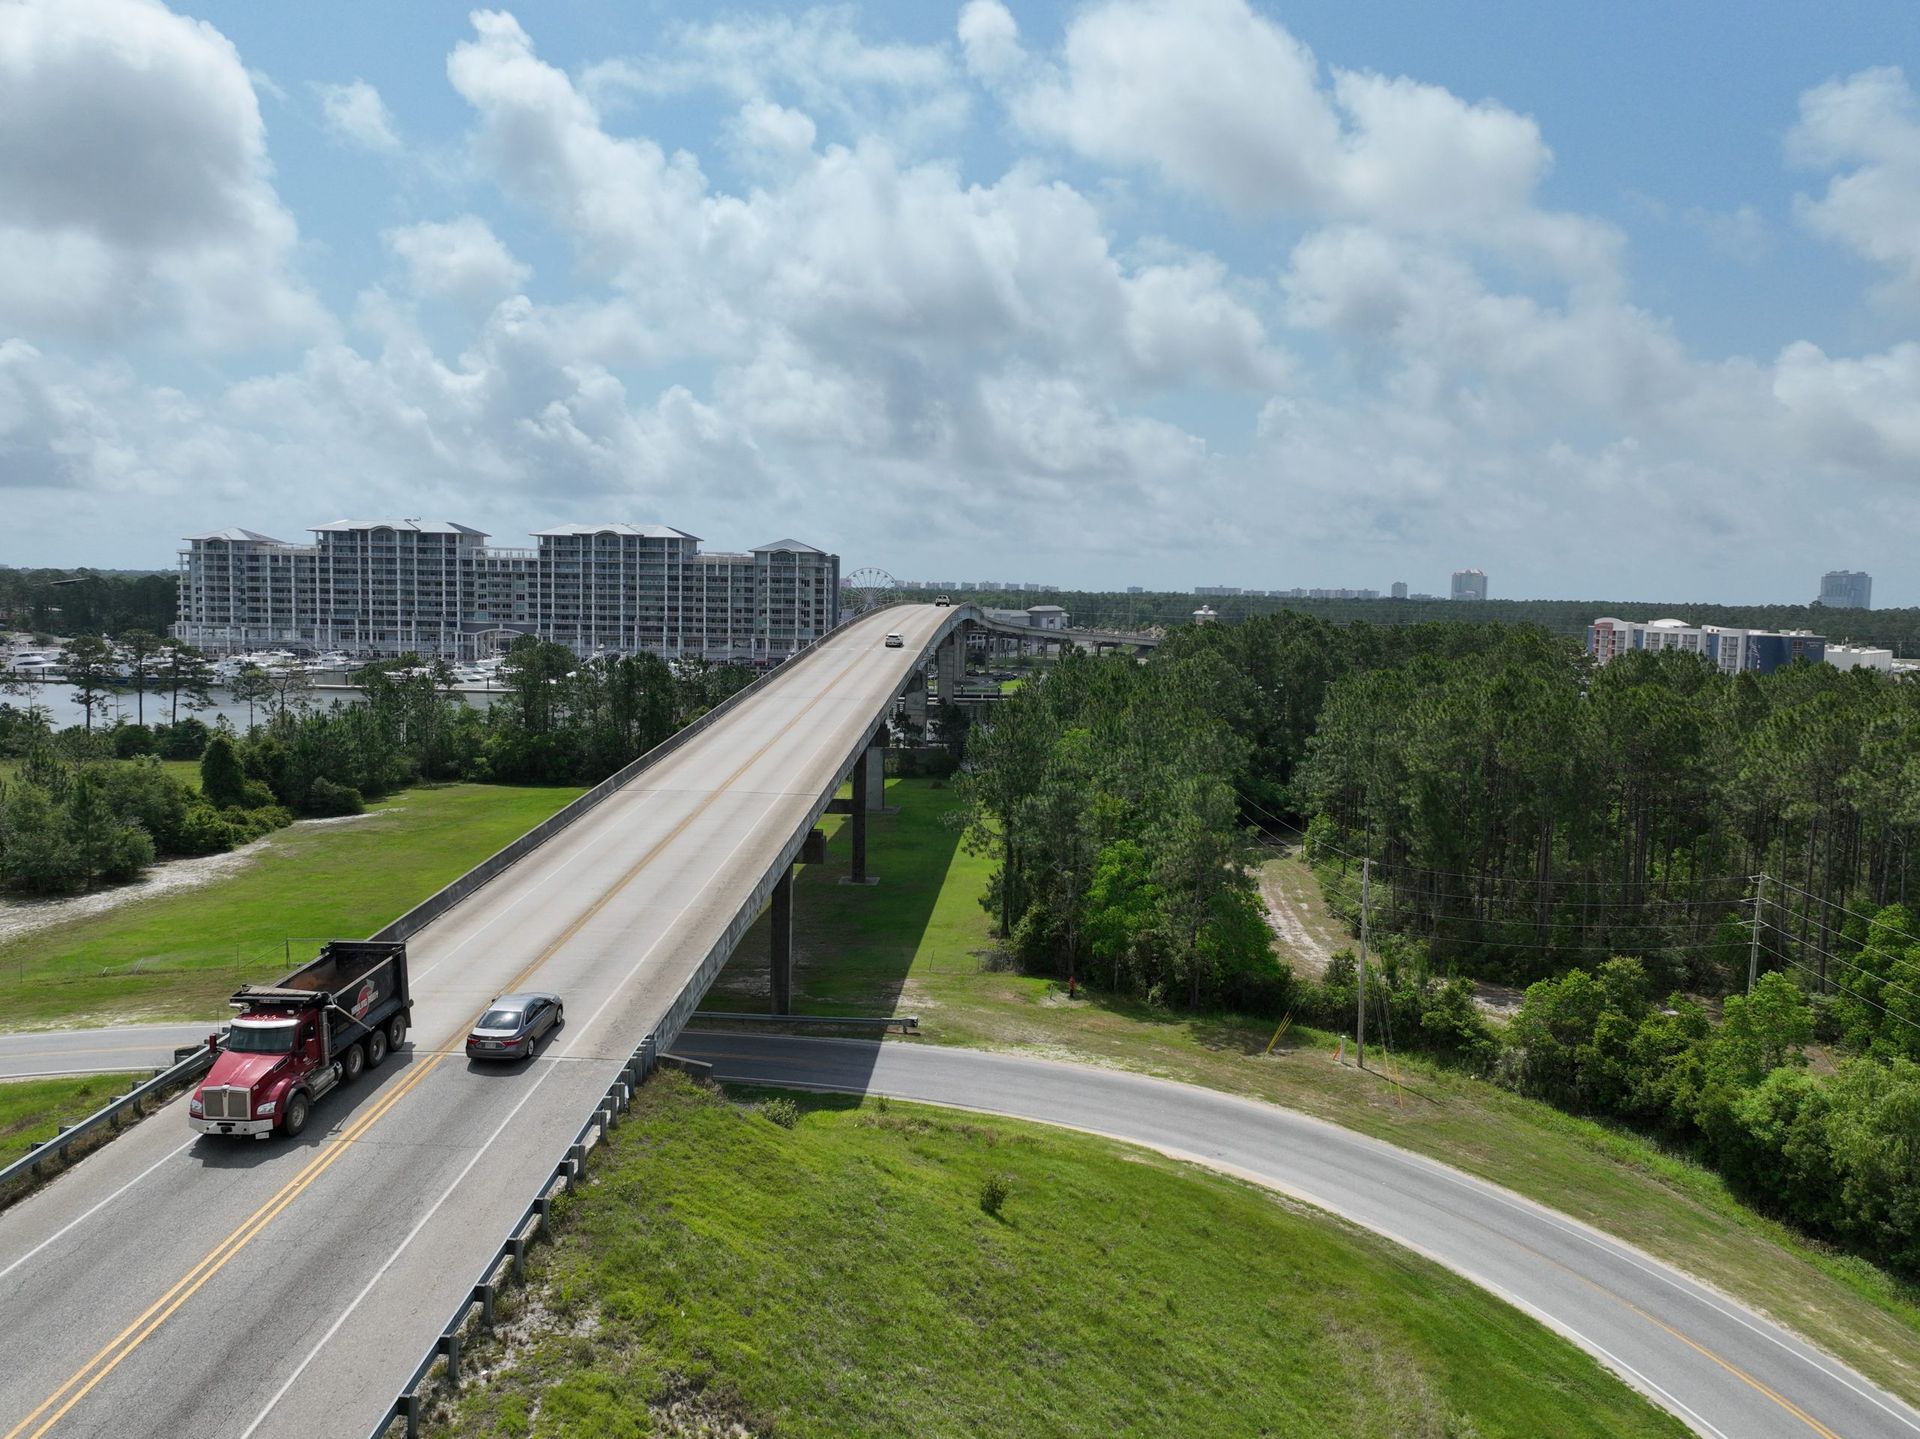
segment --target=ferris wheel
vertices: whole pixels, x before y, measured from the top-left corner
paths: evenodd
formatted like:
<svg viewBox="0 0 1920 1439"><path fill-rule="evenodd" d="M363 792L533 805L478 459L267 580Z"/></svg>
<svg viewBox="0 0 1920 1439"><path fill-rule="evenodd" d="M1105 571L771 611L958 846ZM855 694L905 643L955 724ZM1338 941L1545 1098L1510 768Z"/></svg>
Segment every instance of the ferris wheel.
<svg viewBox="0 0 1920 1439"><path fill-rule="evenodd" d="M861 567L847 574L843 580L843 586L854 612L863 613L890 602L895 598L900 588L898 580L885 570L875 567Z"/></svg>

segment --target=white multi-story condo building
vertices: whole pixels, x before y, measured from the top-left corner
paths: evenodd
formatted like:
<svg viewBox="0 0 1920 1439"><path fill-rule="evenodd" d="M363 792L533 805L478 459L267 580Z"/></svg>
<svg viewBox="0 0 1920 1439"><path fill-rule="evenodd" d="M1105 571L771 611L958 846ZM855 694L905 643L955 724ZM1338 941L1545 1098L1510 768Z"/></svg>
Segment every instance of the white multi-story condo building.
<svg viewBox="0 0 1920 1439"><path fill-rule="evenodd" d="M754 663L788 656L839 621L839 558L796 540L778 540L743 553L702 553L698 537L667 526L623 523L566 525L539 531L532 549L496 549L483 532L457 523L408 520L346 520L313 528L313 543L295 544L241 528L188 537L182 553L177 637L216 653L275 648L473 658L500 651L522 634L563 643L582 656L643 651Z"/></svg>

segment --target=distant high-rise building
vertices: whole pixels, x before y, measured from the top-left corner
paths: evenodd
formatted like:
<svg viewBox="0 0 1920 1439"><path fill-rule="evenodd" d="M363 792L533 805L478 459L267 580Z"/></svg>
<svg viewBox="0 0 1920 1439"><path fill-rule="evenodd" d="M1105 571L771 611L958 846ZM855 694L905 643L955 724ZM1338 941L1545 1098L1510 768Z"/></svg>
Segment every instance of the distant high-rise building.
<svg viewBox="0 0 1920 1439"><path fill-rule="evenodd" d="M1403 600L1408 598L1409 587L1406 581L1394 581L1390 588L1391 598Z"/></svg>
<svg viewBox="0 0 1920 1439"><path fill-rule="evenodd" d="M1451 579L1451 598L1455 600L1486 600L1488 596L1488 582L1486 574L1476 567L1453 572Z"/></svg>
<svg viewBox="0 0 1920 1439"><path fill-rule="evenodd" d="M1131 585L1126 588L1126 593L1133 595L1141 594L1145 592L1143 586Z"/></svg>
<svg viewBox="0 0 1920 1439"><path fill-rule="evenodd" d="M1817 603L1824 607L1866 609L1871 609L1871 576L1865 572L1849 571L1833 571L1822 575Z"/></svg>

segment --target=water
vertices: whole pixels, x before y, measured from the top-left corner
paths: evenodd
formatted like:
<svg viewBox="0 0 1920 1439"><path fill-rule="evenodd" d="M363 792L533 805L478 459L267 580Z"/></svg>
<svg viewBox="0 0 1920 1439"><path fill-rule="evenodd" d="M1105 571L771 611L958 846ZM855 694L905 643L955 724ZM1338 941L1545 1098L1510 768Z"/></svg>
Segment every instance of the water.
<svg viewBox="0 0 1920 1439"><path fill-rule="evenodd" d="M27 694L0 693L0 703L23 709L32 703L48 713L55 730L85 723L85 713L70 685L37 682ZM179 710L179 718L196 717L210 726L223 715L237 731L245 732L249 722L249 706L243 701L236 701L229 690L217 686L209 692L215 703L209 708L190 711L183 695ZM111 695L94 708L93 724L96 729L109 728L120 718L131 724L137 719L139 697L131 693ZM364 702L364 690L347 686L318 688L306 697L305 707L322 710L337 702L353 704ZM167 723L172 712L169 694L149 691L144 698L145 721L150 725ZM505 695L504 690L454 692L469 705L483 710ZM263 723L272 713L271 706L255 703L252 709L253 723Z"/></svg>

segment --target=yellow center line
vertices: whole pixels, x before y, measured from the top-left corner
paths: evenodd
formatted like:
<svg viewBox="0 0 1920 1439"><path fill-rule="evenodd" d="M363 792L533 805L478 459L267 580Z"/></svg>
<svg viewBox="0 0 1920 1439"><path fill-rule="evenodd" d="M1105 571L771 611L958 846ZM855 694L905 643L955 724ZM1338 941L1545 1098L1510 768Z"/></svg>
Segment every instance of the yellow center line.
<svg viewBox="0 0 1920 1439"><path fill-rule="evenodd" d="M473 1027L482 1011L478 1012L431 1051L431 1055L370 1110L343 1129L307 1165L133 1321L0 1439L17 1439L43 1415L48 1415L27 1439L39 1439L304 1192L352 1145L454 1052L453 1041ZM786 737L832 688L826 684L775 733L650 848L506 985L509 992L517 988L572 939L778 743ZM851 660L835 677L835 682L853 667Z"/></svg>
<svg viewBox="0 0 1920 1439"><path fill-rule="evenodd" d="M1622 1295L1574 1269L1536 1250L1532 1250L1536 1255L1675 1338L1755 1390L1804 1423L1823 1439L1842 1439L1838 1434L1778 1392L1743 1369Z"/></svg>

